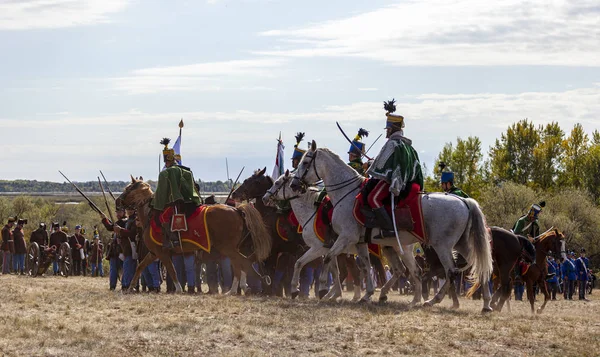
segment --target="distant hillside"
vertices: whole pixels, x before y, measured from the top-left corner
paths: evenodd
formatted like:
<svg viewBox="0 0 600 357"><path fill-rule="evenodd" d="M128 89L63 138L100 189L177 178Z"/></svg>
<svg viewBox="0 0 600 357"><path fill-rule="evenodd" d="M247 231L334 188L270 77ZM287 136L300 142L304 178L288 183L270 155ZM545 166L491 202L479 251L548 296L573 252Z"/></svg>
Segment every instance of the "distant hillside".
<svg viewBox="0 0 600 357"><path fill-rule="evenodd" d="M74 188L67 182L61 183L45 181L29 180L0 180L0 193L12 192L27 193L69 192L73 192ZM198 182L203 192L228 192L230 188L229 183L220 181L214 182ZM97 181L88 181L86 182L74 182L83 192L99 192L100 189ZM114 192L122 192L129 182L125 181L109 181L109 189ZM156 181L149 180L148 182L154 190L156 187Z"/></svg>

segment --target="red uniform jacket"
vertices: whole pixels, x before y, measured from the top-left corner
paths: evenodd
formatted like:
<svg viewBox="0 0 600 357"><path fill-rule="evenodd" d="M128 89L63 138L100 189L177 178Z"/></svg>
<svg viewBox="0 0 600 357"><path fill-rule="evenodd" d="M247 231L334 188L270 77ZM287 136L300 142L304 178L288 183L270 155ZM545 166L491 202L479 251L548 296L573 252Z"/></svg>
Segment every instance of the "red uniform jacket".
<svg viewBox="0 0 600 357"><path fill-rule="evenodd" d="M14 244L15 254L26 254L27 252L26 242L25 242L23 230L17 226L14 230L13 233Z"/></svg>
<svg viewBox="0 0 600 357"><path fill-rule="evenodd" d="M10 227L7 225L5 225L2 230L1 233L2 237L2 241L1 250L4 251L11 251L11 246L14 244L10 244L14 242L13 238L13 234Z"/></svg>

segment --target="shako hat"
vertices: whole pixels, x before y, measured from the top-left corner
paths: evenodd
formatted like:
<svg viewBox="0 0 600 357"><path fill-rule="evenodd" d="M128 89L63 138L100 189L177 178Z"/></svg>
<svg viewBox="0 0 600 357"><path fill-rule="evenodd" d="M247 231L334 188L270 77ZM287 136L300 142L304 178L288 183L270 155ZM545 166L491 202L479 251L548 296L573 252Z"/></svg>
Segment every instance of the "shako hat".
<svg viewBox="0 0 600 357"><path fill-rule="evenodd" d="M360 128L352 143L348 152L348 154L354 154L360 156L365 150L365 144L360 141L364 137L368 137L369 133L368 131L362 128Z"/></svg>
<svg viewBox="0 0 600 357"><path fill-rule="evenodd" d="M169 142L170 144L170 139L168 138L163 138L160 142L161 145L164 145L163 152L163 158L164 162L170 161L174 161L175 159L175 154L174 149L168 147Z"/></svg>
<svg viewBox="0 0 600 357"><path fill-rule="evenodd" d="M306 133L302 132L298 132L295 136L296 140L296 144L294 145L294 149L293 154L291 160L297 159L301 159L304 154L307 151L300 148L300 143L304 138Z"/></svg>
<svg viewBox="0 0 600 357"><path fill-rule="evenodd" d="M404 117L398 114L394 114L396 110L395 99L393 99L390 101L384 102L384 108L386 111L386 115L387 119L385 128L401 129L404 128Z"/></svg>

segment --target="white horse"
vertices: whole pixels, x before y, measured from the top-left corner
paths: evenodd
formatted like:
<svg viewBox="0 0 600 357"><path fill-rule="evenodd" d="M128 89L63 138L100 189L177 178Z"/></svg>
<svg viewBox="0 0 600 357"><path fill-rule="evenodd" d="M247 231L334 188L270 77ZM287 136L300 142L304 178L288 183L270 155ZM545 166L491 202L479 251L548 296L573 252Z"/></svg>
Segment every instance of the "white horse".
<svg viewBox="0 0 600 357"><path fill-rule="evenodd" d="M289 200L292 209L295 215L302 227L302 238L309 248L295 263L293 277L291 283L291 290L292 298L298 297L300 272L305 265L327 253L329 249L324 247L314 231L314 223L316 212L315 201L321 190L315 188L311 188L300 194L295 193L288 187L291 177L288 170L286 173L278 178L270 189L263 195L263 201L266 205L270 205L274 201ZM337 259L335 259L336 265L327 270L328 264L324 266L323 271L331 271L333 279L333 287L324 297L326 284L320 285L322 288L319 293L321 298L334 300L342 295L341 284L339 277L339 271L337 265ZM360 284L357 281L354 286L354 296L353 301L359 300L361 292ZM356 254L357 250L353 245L344 251L347 253ZM359 264L363 274L369 275L363 264Z"/></svg>
<svg viewBox="0 0 600 357"><path fill-rule="evenodd" d="M446 273L445 283L434 297L425 303L428 306L441 302L455 276L461 271L455 267L452 250L457 251L466 258L468 264L465 269L471 268L472 273L480 282L483 287L483 312L492 311L490 304L491 299L488 284L492 270L492 262L489 233L486 228L485 218L476 201L472 199L463 199L453 195L439 194L425 194L420 197L423 211L425 230L428 237L428 242L438 255ZM299 192L306 186L310 186L319 180L323 181L334 206L333 219L333 228L340 235L326 256L326 260L336 257L351 244L356 244L360 239L364 239L364 230L356 221L353 215L354 199L364 179L332 152L327 149L318 148L314 140L310 149L303 156L291 184L292 190ZM407 231L398 231L399 239L402 246L417 243L417 238ZM396 237L382 239L380 244L393 246ZM366 245L362 245L366 251Z"/></svg>
<svg viewBox="0 0 600 357"><path fill-rule="evenodd" d="M288 171L283 175L279 177L263 197L264 203L268 205L273 201L289 200L292 210L300 222L304 224L302 236L309 249L296 261L292 282L292 297L297 296L299 275L303 267L308 263L324 255L329 251L318 238L314 231L314 221L316 209L314 203L320 192L319 188L310 188L301 194L296 194L287 187L291 178ZM393 277L382 287L379 301L387 301L387 294L393 285L404 272L404 267L398 258L399 251L396 242L394 248L384 247L383 252L393 269ZM405 252L410 252L405 259L402 254L404 264L411 267L410 272L414 279L419 291L414 293L421 295L420 271L412 254L413 244L403 247ZM341 296L341 287L337 265L329 268L334 278L332 290L323 298L327 299L335 299ZM357 281L354 286L354 294L353 301L360 299L360 285ZM356 254L356 246L351 245L343 253ZM363 275L367 273L365 264L360 264Z"/></svg>

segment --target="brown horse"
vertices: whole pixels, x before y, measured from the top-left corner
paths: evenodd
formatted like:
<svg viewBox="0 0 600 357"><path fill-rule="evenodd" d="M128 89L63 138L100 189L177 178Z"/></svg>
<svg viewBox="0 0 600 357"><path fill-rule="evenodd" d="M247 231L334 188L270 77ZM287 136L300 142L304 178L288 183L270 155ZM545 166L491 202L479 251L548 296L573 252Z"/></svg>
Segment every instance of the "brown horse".
<svg viewBox="0 0 600 357"><path fill-rule="evenodd" d="M527 297L530 303L532 314L534 311L534 305L535 301L534 290L534 282L544 294L544 302L538 309L538 313L542 312L551 297L547 287L546 280L548 272L546 259L551 251L556 259L560 258L562 262L566 259L565 242L565 238L563 234L556 229L551 229L530 241L534 244L536 250L535 263L530 265L522 280L526 283Z"/></svg>
<svg viewBox="0 0 600 357"><path fill-rule="evenodd" d="M242 279L242 273L249 274L255 274L258 278L262 278L252 267L253 261L263 261L268 255L271 248L271 242L259 212L251 205L242 205L238 208L217 204L208 211L205 218L213 249L230 258L233 269L234 279L230 293L235 295L239 283ZM163 251L162 245L154 242L150 236L150 220L155 219L155 215L161 213L151 209L150 203L154 195L149 184L131 177L131 182L117 200L118 205L135 208L143 230L143 240L149 252L139 264L132 281L137 281L145 268L158 257L175 283L176 292L182 292L182 288L174 268L171 258L171 253ZM249 233L251 238L254 251L250 256L246 257L240 253L239 247ZM194 244L183 241L181 246L175 248L173 252L178 253L194 252L200 248Z"/></svg>
<svg viewBox="0 0 600 357"><path fill-rule="evenodd" d="M493 293L491 304L494 310L500 312L511 293L511 273L521 257L526 263L533 263L535 255L535 248L531 242L525 237L516 235L510 231L497 227L491 227L492 245L493 269Z"/></svg>

